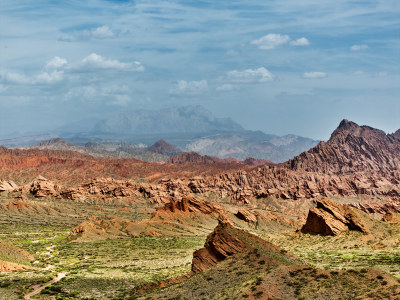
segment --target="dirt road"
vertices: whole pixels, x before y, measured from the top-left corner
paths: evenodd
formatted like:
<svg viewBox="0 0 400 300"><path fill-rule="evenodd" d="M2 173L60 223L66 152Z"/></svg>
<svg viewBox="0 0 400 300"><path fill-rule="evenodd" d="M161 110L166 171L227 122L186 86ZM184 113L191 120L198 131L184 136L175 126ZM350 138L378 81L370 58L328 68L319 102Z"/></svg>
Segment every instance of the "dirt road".
<svg viewBox="0 0 400 300"><path fill-rule="evenodd" d="M45 288L50 285L59 281L65 277L66 275L67 274L62 272L57 274L57 277L56 277L50 281L40 286L41 285L37 285L33 286L33 291L29 293L24 296L24 299L32 299L30 298L38 294Z"/></svg>

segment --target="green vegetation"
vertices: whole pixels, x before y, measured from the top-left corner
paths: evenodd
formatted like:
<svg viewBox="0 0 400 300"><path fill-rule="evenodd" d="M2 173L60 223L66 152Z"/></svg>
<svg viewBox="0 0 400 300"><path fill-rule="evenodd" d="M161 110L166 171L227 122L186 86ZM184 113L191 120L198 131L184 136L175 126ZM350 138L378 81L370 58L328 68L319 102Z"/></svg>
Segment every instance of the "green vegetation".
<svg viewBox="0 0 400 300"><path fill-rule="evenodd" d="M20 299L36 285L42 285L54 278L61 272L66 273L66 278L43 289L37 299L91 299L111 299L134 298L133 289L151 283L182 275L190 271L193 252L203 246L206 236L166 237L146 237L80 242L74 242L69 237L70 229L90 216L123 218L132 220L135 213L135 203L128 201L123 202L117 199L83 203L56 199L27 199L26 203L38 207L32 212L2 210L0 218L0 259L27 265L34 269L22 272L0 274L0 299ZM226 260L209 270L194 276L186 281L144 296L156 299L219 299L265 298L270 289L278 290L283 299L310 299L318 290L322 298L341 299L357 299L378 293L384 298L394 291L393 278L370 268L376 268L395 276L400 280L400 229L397 225L368 221L372 229L371 234L348 232L336 237L328 237L289 232L287 226L276 221L271 221L257 226L243 224L244 229L256 233L284 250L277 252L264 248L251 239L242 236L255 250ZM138 219L148 218L155 209L142 198L138 207ZM28 252L35 257L31 261L19 252L9 250L15 246ZM227 207L229 211L237 211L236 207L227 205L226 199L219 199L219 203ZM2 197L0 205L10 203L9 199ZM279 266L271 266L269 260L279 261ZM298 259L285 256L287 252L295 255ZM336 296L332 290L339 291ZM282 291L275 285L282 286Z"/></svg>
<svg viewBox="0 0 400 300"><path fill-rule="evenodd" d="M55 295L61 299L65 297L82 299L89 298L103 299L108 298L118 298L127 291L149 282L154 282L181 275L190 271L192 253L204 244L205 236L197 237L148 237L76 243L69 240L68 233L63 226L38 227L23 224L1 227L0 236L17 246L28 251L34 255L35 262L31 264L36 270L16 273L5 273L0 276L0 295L7 295L7 299L18 299L22 294L26 294L32 285L47 282L61 272L67 273L67 277L43 290L40 299L45 299L50 295Z"/></svg>

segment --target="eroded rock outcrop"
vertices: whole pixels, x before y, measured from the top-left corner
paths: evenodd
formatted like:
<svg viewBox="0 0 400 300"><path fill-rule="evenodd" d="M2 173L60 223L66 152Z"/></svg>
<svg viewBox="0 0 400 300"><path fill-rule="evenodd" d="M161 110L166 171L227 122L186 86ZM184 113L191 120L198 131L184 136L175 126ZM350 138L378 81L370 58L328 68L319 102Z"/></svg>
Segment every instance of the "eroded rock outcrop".
<svg viewBox="0 0 400 300"><path fill-rule="evenodd" d="M192 265L192 271L195 273L203 271L209 268L228 257L243 250L247 245L241 240L233 235L229 230L233 227L227 223L223 223L221 222L209 236L208 236L204 246L205 247L194 252L193 256Z"/></svg>
<svg viewBox="0 0 400 300"><path fill-rule="evenodd" d="M245 208L240 208L236 214L234 215L237 217L242 220L243 220L248 223L255 223L257 222L257 218L255 214L249 210Z"/></svg>
<svg viewBox="0 0 400 300"><path fill-rule="evenodd" d="M269 266L277 265L286 260L287 256L282 252L280 248L261 239L245 231L236 228L228 222L219 222L218 226L207 237L204 247L194 252L192 263L192 272L196 273L204 271L208 269L227 258L233 255L247 251L252 251L255 249L262 249L265 253L269 252L274 254L266 257L265 264Z"/></svg>
<svg viewBox="0 0 400 300"><path fill-rule="evenodd" d="M38 198L53 196L57 196L59 188L52 181L48 180L42 176L38 176L31 184L29 190L29 192L33 195Z"/></svg>
<svg viewBox="0 0 400 300"><path fill-rule="evenodd" d="M349 206L341 205L327 199L322 199L317 201L317 206L310 209L305 225L301 229L302 233L307 233L327 235L338 235L344 231L349 230L353 230L363 232L367 232L367 227L352 210Z"/></svg>
<svg viewBox="0 0 400 300"><path fill-rule="evenodd" d="M18 185L14 182L11 180L0 180L0 192L3 192L12 191L18 188Z"/></svg>

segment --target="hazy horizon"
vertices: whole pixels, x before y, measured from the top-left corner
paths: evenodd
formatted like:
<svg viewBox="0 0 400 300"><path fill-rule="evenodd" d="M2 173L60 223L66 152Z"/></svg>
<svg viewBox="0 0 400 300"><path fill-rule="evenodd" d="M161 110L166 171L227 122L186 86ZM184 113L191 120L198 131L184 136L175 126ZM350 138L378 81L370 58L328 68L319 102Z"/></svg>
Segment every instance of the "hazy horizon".
<svg viewBox="0 0 400 300"><path fill-rule="evenodd" d="M301 1L221 1L105 1L95 0L84 3L77 1L17 1L3 0L0 9L0 104L0 137L17 132L50 132L55 128L84 119L102 119L120 111L195 105L201 105L218 117L229 117L247 129L278 135L294 134L325 141L343 118L363 125L368 125L391 133L400 128L400 37L400 3L394 0L369 2L339 1L324 3L315 0Z"/></svg>

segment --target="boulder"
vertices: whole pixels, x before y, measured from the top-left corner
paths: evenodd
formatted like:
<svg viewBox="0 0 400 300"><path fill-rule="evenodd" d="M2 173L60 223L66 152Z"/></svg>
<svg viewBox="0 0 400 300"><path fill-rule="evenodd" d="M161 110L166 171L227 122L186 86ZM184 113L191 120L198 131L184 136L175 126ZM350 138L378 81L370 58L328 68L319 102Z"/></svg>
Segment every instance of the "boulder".
<svg viewBox="0 0 400 300"><path fill-rule="evenodd" d="M53 182L48 180L42 176L38 176L31 184L29 190L30 193L36 197L39 198L58 195L57 190L59 189L58 188Z"/></svg>
<svg viewBox="0 0 400 300"><path fill-rule="evenodd" d="M366 225L359 219L349 206L341 205L324 198L317 201L317 206L310 208L306 223L301 230L303 233L307 233L327 235L338 235L344 231L349 230L353 230L363 232L367 231Z"/></svg>

